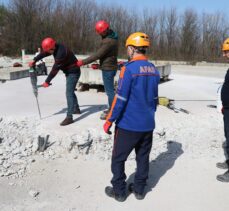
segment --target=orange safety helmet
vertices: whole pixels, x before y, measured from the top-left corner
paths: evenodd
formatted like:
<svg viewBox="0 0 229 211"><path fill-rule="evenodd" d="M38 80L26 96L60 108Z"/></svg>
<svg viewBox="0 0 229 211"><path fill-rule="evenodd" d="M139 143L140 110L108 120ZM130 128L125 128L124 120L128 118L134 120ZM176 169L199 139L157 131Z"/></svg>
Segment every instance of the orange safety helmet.
<svg viewBox="0 0 229 211"><path fill-rule="evenodd" d="M106 21L102 20L98 21L95 25L95 29L98 34L102 34L104 32L108 29L109 29L109 25Z"/></svg>
<svg viewBox="0 0 229 211"><path fill-rule="evenodd" d="M46 52L52 49L55 49L56 41L52 38L48 37L44 39L43 40L41 45L44 52Z"/></svg>
<svg viewBox="0 0 229 211"><path fill-rule="evenodd" d="M222 47L222 51L229 51L229 38L227 38L224 42Z"/></svg>
<svg viewBox="0 0 229 211"><path fill-rule="evenodd" d="M150 45L150 43L148 35L144 33L140 32L136 32L132 34L127 38L126 43L126 47L132 45L130 46L141 47L149 47Z"/></svg>

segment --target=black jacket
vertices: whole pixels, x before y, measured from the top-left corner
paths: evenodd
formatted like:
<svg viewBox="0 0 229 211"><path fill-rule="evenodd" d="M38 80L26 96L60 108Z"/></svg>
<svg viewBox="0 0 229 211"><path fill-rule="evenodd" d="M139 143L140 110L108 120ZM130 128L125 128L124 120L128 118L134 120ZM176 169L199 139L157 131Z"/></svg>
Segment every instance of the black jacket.
<svg viewBox="0 0 229 211"><path fill-rule="evenodd" d="M63 45L58 43L56 46L55 50L53 54L55 62L50 73L49 74L46 80L47 83L50 83L53 78L55 77L59 70L61 70L67 75L71 73L75 73L75 74L80 72L80 68L75 64L77 60L77 59L73 53L73 52ZM35 63L45 57L50 56L51 54L44 52L42 52L34 58Z"/></svg>
<svg viewBox="0 0 229 211"><path fill-rule="evenodd" d="M225 108L229 109L229 70L228 68L226 75L225 74L225 79L221 92L221 98L224 109Z"/></svg>

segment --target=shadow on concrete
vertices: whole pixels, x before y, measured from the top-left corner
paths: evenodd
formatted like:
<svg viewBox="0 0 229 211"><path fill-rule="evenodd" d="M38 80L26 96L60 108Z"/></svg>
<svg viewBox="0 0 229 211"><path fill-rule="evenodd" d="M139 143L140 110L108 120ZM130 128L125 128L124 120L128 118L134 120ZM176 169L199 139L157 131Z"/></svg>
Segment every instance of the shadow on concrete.
<svg viewBox="0 0 229 211"><path fill-rule="evenodd" d="M145 194L151 191L157 184L161 178L161 177L165 175L168 170L172 168L177 158L183 154L182 144L175 141L168 141L167 144L167 151L160 154L156 159L151 161L149 165L149 177L147 183L146 189L145 190ZM134 173L130 175L127 181L128 184L134 181L134 179L135 173Z"/></svg>
<svg viewBox="0 0 229 211"><path fill-rule="evenodd" d="M84 105L80 106L81 113L80 116L75 119L74 116L78 115L76 114L73 115L74 121L75 122L85 118L90 115L94 113L96 113L104 110L107 109L107 105L103 104L101 105ZM63 113L67 113L67 108L64 108L59 111L53 114L54 115L62 114Z"/></svg>

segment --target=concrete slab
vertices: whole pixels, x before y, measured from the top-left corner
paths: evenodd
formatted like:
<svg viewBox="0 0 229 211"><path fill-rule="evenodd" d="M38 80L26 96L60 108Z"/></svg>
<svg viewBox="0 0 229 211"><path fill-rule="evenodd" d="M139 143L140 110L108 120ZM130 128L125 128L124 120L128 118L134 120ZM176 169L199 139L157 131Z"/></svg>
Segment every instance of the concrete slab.
<svg viewBox="0 0 229 211"><path fill-rule="evenodd" d="M0 80L14 80L27 77L29 76L28 67L5 67L0 69Z"/></svg>

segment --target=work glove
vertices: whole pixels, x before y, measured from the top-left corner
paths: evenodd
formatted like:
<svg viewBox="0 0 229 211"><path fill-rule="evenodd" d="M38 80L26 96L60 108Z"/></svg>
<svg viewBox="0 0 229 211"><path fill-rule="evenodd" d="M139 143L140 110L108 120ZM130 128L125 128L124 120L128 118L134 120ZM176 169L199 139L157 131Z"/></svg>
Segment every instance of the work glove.
<svg viewBox="0 0 229 211"><path fill-rule="evenodd" d="M103 126L104 132L110 135L111 134L113 133L111 132L110 129L112 125L112 122L106 121Z"/></svg>
<svg viewBox="0 0 229 211"><path fill-rule="evenodd" d="M45 82L41 85L45 88L46 88L50 86L50 84L46 82Z"/></svg>
<svg viewBox="0 0 229 211"><path fill-rule="evenodd" d="M77 66L80 67L84 65L82 60L78 60L76 63Z"/></svg>
<svg viewBox="0 0 229 211"><path fill-rule="evenodd" d="M91 68L94 69L99 69L99 64L91 64Z"/></svg>
<svg viewBox="0 0 229 211"><path fill-rule="evenodd" d="M28 66L29 64L29 67L34 67L36 62L34 61L30 61L32 62L29 62Z"/></svg>

